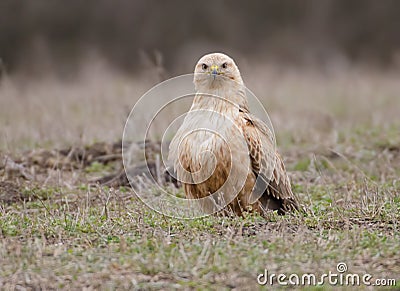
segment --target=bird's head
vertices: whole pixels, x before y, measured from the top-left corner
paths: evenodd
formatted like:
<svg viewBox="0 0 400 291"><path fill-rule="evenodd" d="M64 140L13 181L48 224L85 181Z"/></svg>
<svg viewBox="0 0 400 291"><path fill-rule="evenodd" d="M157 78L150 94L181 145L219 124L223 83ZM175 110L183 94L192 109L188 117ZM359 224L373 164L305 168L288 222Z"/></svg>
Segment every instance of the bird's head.
<svg viewBox="0 0 400 291"><path fill-rule="evenodd" d="M220 53L212 53L204 56L198 61L195 67L194 76L194 83L197 91L203 91L207 92L211 89L217 89L228 84L231 86L235 84L238 85L242 85L243 83L239 70L232 58L224 54Z"/></svg>

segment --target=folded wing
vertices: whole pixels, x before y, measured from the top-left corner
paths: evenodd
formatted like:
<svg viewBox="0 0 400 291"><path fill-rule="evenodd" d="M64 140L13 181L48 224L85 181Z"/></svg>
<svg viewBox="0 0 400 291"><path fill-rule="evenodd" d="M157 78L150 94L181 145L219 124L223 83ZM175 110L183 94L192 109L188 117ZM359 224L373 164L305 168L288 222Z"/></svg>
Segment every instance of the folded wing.
<svg viewBox="0 0 400 291"><path fill-rule="evenodd" d="M298 199L293 193L291 189L290 181L288 177L282 160L275 148L275 142L274 137L271 131L264 122L247 112L243 112L244 123L243 128L243 133L248 145L252 169L257 178L256 184L251 195L253 200L258 199L264 209L277 210L279 214L283 214L287 211L298 209Z"/></svg>

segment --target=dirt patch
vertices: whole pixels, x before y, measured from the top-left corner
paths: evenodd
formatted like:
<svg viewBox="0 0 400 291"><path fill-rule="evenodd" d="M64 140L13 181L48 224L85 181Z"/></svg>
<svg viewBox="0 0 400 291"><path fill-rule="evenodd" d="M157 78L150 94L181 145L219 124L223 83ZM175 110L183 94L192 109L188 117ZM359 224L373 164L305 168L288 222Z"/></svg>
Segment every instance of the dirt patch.
<svg viewBox="0 0 400 291"><path fill-rule="evenodd" d="M49 176L55 175L61 171L65 176L80 170L80 177L84 177L86 172L86 182L115 187L126 186L130 185L123 166L122 155L122 141L112 143L107 143L103 142L81 147L71 147L58 150L51 150L39 149L26 152L18 157L4 157L4 163L0 166L0 170L6 174L8 180L12 180L16 177L21 177L25 180L30 180L38 182L49 181ZM158 142L147 141L133 145L140 151L145 150L145 156L141 157L127 169L128 173L132 177L144 175L151 175L153 179L158 180L162 183L172 183L177 187L181 186L165 170L163 163L158 162L161 155L161 144ZM125 147L132 147L129 143Z"/></svg>
<svg viewBox="0 0 400 291"><path fill-rule="evenodd" d="M9 204L21 201L23 200L20 187L16 184L12 182L8 181L3 181L5 182L0 182L0 203L3 204Z"/></svg>
<svg viewBox="0 0 400 291"><path fill-rule="evenodd" d="M58 150L43 150L43 149L27 152L19 161L28 167L33 166L41 168L53 168L69 170L70 169L79 169L87 166L94 162L97 162L105 164L112 162L121 160L122 147L121 142L111 143L113 144L101 142L103 143L96 143L88 146L80 147L71 147Z"/></svg>

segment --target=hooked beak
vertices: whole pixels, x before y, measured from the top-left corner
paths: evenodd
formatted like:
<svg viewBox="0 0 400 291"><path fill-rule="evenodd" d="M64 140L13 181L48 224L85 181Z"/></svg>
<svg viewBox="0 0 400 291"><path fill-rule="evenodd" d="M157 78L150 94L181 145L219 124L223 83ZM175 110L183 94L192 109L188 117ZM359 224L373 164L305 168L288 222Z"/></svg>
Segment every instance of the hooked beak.
<svg viewBox="0 0 400 291"><path fill-rule="evenodd" d="M215 65L212 65L210 68L210 72L214 79L216 78L216 77L219 73L219 66Z"/></svg>

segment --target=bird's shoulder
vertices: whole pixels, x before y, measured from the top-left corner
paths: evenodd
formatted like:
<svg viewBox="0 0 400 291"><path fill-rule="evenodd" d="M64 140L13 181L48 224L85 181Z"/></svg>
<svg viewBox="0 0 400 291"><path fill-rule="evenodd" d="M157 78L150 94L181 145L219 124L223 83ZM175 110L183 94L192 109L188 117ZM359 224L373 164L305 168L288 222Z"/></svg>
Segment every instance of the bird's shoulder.
<svg viewBox="0 0 400 291"><path fill-rule="evenodd" d="M247 110L243 109L239 109L242 121L242 127L244 134L248 136L248 137L260 139L260 138L269 140L272 143L276 142L275 141L274 135L272 131L266 124L266 123L254 115L252 114Z"/></svg>

